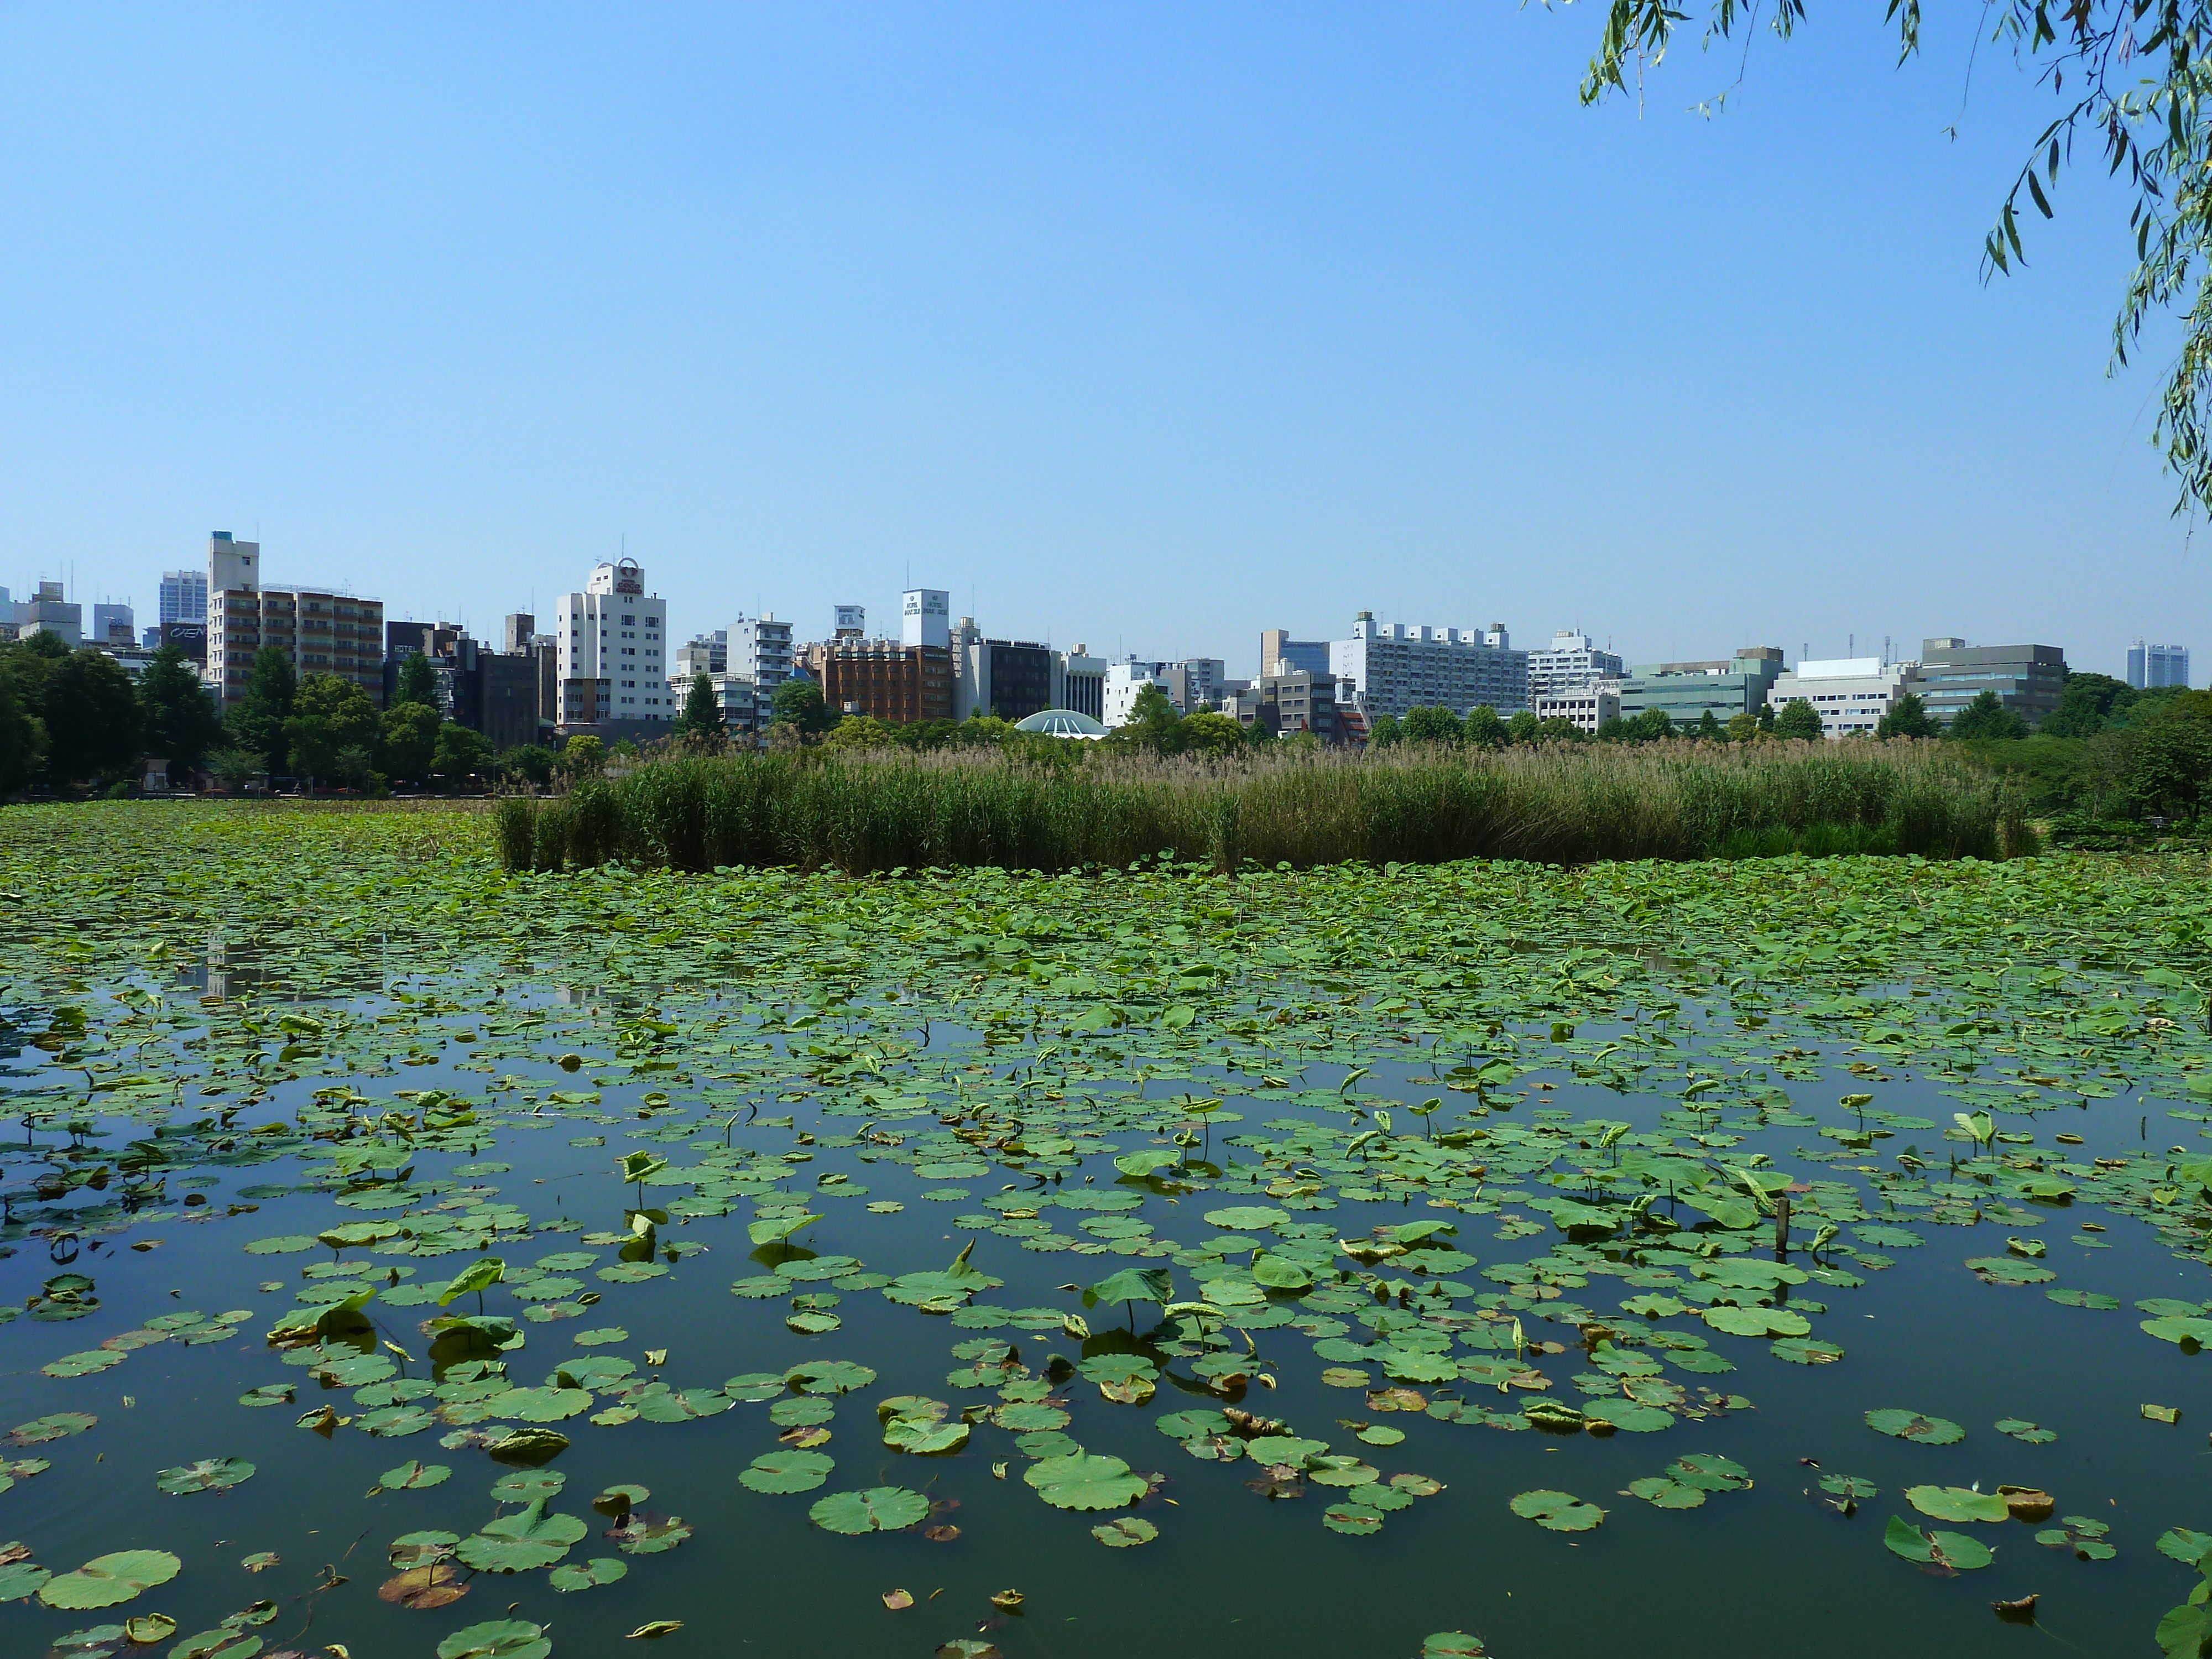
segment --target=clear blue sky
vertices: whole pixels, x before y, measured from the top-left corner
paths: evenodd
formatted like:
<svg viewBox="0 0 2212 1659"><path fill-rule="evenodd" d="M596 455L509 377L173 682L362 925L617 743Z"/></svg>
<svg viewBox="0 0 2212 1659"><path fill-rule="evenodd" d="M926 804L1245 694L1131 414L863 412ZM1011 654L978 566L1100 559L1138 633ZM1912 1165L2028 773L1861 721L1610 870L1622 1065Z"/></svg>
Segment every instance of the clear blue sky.
<svg viewBox="0 0 2212 1659"><path fill-rule="evenodd" d="M460 617L478 629L574 586L625 537L683 635L764 605L817 635L841 600L890 623L903 582L944 586L992 633L1255 666L1261 627L1328 638L1364 606L1385 620L1510 627L1522 644L1578 623L1638 660L1772 643L1822 656L1934 633L2061 643L2076 666L2116 672L2133 634L2212 647L2204 567L2147 437L2165 349L2107 380L2108 325L2128 265L2122 202L2092 171L2068 180L2025 275L1982 284L1980 238L2048 100L1987 47L1966 95L1964 20L1937 7L1926 59L1904 68L1864 6L1824 0L1795 44L1758 43L1745 86L1717 122L1685 110L1735 76L1736 58L1684 46L1634 100L1585 111L1574 95L1601 12L1473 6L10 7L0 15L1 584L75 572L79 599L131 595L148 617L161 568L200 562L210 529L260 534L272 578L349 582L402 615Z"/></svg>

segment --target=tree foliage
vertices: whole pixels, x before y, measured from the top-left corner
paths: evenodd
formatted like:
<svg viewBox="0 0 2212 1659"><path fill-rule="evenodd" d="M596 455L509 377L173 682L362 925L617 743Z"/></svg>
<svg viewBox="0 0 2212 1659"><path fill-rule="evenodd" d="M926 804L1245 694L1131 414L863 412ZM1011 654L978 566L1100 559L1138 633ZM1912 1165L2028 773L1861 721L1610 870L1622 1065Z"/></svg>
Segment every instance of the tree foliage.
<svg viewBox="0 0 2212 1659"><path fill-rule="evenodd" d="M2021 715L2004 705L1996 690L1985 689L1951 720L1947 735L1957 739L2019 738L2027 737L2029 729Z"/></svg>
<svg viewBox="0 0 2212 1659"><path fill-rule="evenodd" d="M1465 725L1461 717L1449 708L1434 706L1418 706L1409 709L1401 722L1404 739L1408 743L1454 744L1462 741L1465 734Z"/></svg>
<svg viewBox="0 0 2212 1659"><path fill-rule="evenodd" d="M692 675L682 711L672 727L672 735L689 747L718 749L726 741L726 726L722 706L711 676L702 672Z"/></svg>
<svg viewBox="0 0 2212 1659"><path fill-rule="evenodd" d="M440 730L443 723L434 704L411 700L395 703L381 714L381 753L383 769L389 776L419 783L430 775Z"/></svg>
<svg viewBox="0 0 2212 1659"><path fill-rule="evenodd" d="M1923 700L1917 693L1904 692L1877 722L1876 733L1877 738L1930 738L1941 735L1942 727L1927 711Z"/></svg>
<svg viewBox="0 0 2212 1659"><path fill-rule="evenodd" d="M289 748L284 724L292 714L299 687L297 675L283 649L275 645L263 645L257 653L242 698L227 711L223 722L230 744L247 749L262 757L264 769L274 772L284 770Z"/></svg>
<svg viewBox="0 0 2212 1659"><path fill-rule="evenodd" d="M1791 699L1777 718L1773 729L1775 737L1785 739L1817 740L1823 737L1823 726L1818 713L1806 698Z"/></svg>
<svg viewBox="0 0 2212 1659"><path fill-rule="evenodd" d="M366 750L379 738L378 714L368 693L357 684L333 675L315 673L301 680L283 728L293 771L310 781L339 776L339 754L356 746Z"/></svg>
<svg viewBox="0 0 2212 1659"><path fill-rule="evenodd" d="M174 644L164 644L155 652L136 687L147 752L169 759L173 769L198 769L221 736L221 721L204 683Z"/></svg>
<svg viewBox="0 0 2212 1659"><path fill-rule="evenodd" d="M392 708L411 704L428 707L434 710L439 707L438 680L435 669L423 653L417 651L408 654L400 665L390 705Z"/></svg>
<svg viewBox="0 0 2212 1659"><path fill-rule="evenodd" d="M143 720L135 690L127 673L112 656L90 647L82 647L54 662L44 685L44 715L48 741L47 769L55 782L64 785L97 779L112 781L143 755Z"/></svg>
<svg viewBox="0 0 2212 1659"><path fill-rule="evenodd" d="M2024 210L2050 220L2059 176L2080 143L2093 147L2133 197L2129 221L2136 262L2112 331L2113 366L2124 366L2153 319L2172 312L2183 320L2182 340L2166 375L2154 434L2179 483L2176 510L2212 506L2212 101L2205 96L2212 40L2212 0L1986 0L1978 26L2052 94L2056 113L2033 142L1984 241L1984 278L2025 263ZM1610 0L1600 43L1580 92L1586 105L1628 90L1632 75L1640 100L1646 67L1656 67L1691 14L1674 0ZM1748 33L1761 21L1784 40L1807 16L1807 0L1778 0L1770 12L1751 0L1710 0L1704 35L1707 45ZM1898 32L1900 63L1921 51L1922 0L1887 0L1884 20ZM1709 114L1724 106L1725 92L1698 106Z"/></svg>

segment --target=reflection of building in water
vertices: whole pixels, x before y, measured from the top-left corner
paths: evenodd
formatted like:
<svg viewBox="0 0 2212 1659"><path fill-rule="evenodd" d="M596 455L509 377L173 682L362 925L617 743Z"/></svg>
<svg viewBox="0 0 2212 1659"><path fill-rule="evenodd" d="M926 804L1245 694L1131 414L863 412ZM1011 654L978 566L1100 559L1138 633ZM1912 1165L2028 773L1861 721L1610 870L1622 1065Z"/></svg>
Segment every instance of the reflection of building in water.
<svg viewBox="0 0 2212 1659"><path fill-rule="evenodd" d="M556 991L556 1003L562 1006L580 1006L593 1001L599 994L596 988L563 984Z"/></svg>
<svg viewBox="0 0 2212 1659"><path fill-rule="evenodd" d="M210 996L227 999L232 995L232 976L227 947L221 934L211 934L207 947L204 969L199 978L204 994Z"/></svg>

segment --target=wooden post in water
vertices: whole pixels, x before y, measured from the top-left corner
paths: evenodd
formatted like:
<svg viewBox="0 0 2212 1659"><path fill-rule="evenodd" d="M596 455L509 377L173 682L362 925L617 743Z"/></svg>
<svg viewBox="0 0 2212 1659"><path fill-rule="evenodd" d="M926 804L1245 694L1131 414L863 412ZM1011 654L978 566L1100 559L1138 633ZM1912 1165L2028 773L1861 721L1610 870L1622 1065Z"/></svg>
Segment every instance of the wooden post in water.
<svg viewBox="0 0 2212 1659"><path fill-rule="evenodd" d="M1775 1202L1775 1220L1774 1249L1778 1261L1786 1261L1788 1255L1791 1205L1790 1198L1785 1194L1778 1194Z"/></svg>

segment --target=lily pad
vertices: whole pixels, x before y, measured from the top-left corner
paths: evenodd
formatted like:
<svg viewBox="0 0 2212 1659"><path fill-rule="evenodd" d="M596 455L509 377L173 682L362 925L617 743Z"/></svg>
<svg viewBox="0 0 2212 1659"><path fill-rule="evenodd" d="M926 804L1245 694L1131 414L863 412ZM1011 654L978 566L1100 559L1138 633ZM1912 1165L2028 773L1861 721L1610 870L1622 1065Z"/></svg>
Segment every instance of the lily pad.
<svg viewBox="0 0 2212 1659"><path fill-rule="evenodd" d="M765 1493L796 1493L820 1487L835 1465L834 1458L808 1449L772 1452L757 1458L738 1475L739 1481L750 1490Z"/></svg>
<svg viewBox="0 0 2212 1659"><path fill-rule="evenodd" d="M1144 1479L1131 1473L1128 1465L1118 1457L1086 1452L1042 1460L1024 1471L1024 1479L1052 1507L1077 1510L1098 1510L1121 1507L1139 1498L1147 1488Z"/></svg>
<svg viewBox="0 0 2212 1659"><path fill-rule="evenodd" d="M1571 1532L1593 1529L1602 1522L1606 1511L1564 1492L1546 1489L1522 1492L1509 1501L1512 1512L1549 1530Z"/></svg>
<svg viewBox="0 0 2212 1659"><path fill-rule="evenodd" d="M2008 1518L2009 1511L2004 1498L1995 1493L1983 1493L1965 1488L1919 1486L1907 1488L1904 1496L1915 1509L1934 1519L1955 1522L2001 1522Z"/></svg>
<svg viewBox="0 0 2212 1659"><path fill-rule="evenodd" d="M817 1501L809 1510L809 1520L827 1531L850 1535L902 1529L925 1519L930 1505L924 1495L904 1488L880 1487L865 1491L842 1492Z"/></svg>
<svg viewBox="0 0 2212 1659"><path fill-rule="evenodd" d="M595 1558L581 1563L564 1563L553 1568L549 1576L549 1583L555 1591L574 1592L616 1583L626 1577L629 1570L627 1563L617 1558Z"/></svg>
<svg viewBox="0 0 2212 1659"><path fill-rule="evenodd" d="M1881 1433L1926 1444L1936 1445L1954 1443L1966 1437L1963 1427L1949 1420L1900 1409L1881 1409L1865 1413L1866 1425Z"/></svg>
<svg viewBox="0 0 2212 1659"><path fill-rule="evenodd" d="M99 1556L72 1572L51 1577L37 1592L39 1600L48 1607L76 1611L101 1608L127 1602L149 1589L170 1582L182 1568L176 1555L157 1550L133 1550Z"/></svg>
<svg viewBox="0 0 2212 1659"><path fill-rule="evenodd" d="M1990 1547L1968 1535L1946 1530L1925 1531L1893 1515L1884 1533L1884 1547L1905 1559L1941 1571L1970 1571L1989 1566L1995 1557Z"/></svg>
<svg viewBox="0 0 2212 1659"><path fill-rule="evenodd" d="M256 1465L240 1459L227 1457L205 1460L160 1471L155 1480L160 1491L173 1495L230 1490L254 1476Z"/></svg>
<svg viewBox="0 0 2212 1659"><path fill-rule="evenodd" d="M1107 1547L1118 1548L1135 1547L1152 1540L1158 1535L1158 1528L1151 1522L1137 1516L1121 1516L1091 1528L1091 1535Z"/></svg>
<svg viewBox="0 0 2212 1659"><path fill-rule="evenodd" d="M548 1659L553 1645L538 1625L521 1620L507 1620L483 1623L466 1627L443 1638L436 1650L436 1659Z"/></svg>

